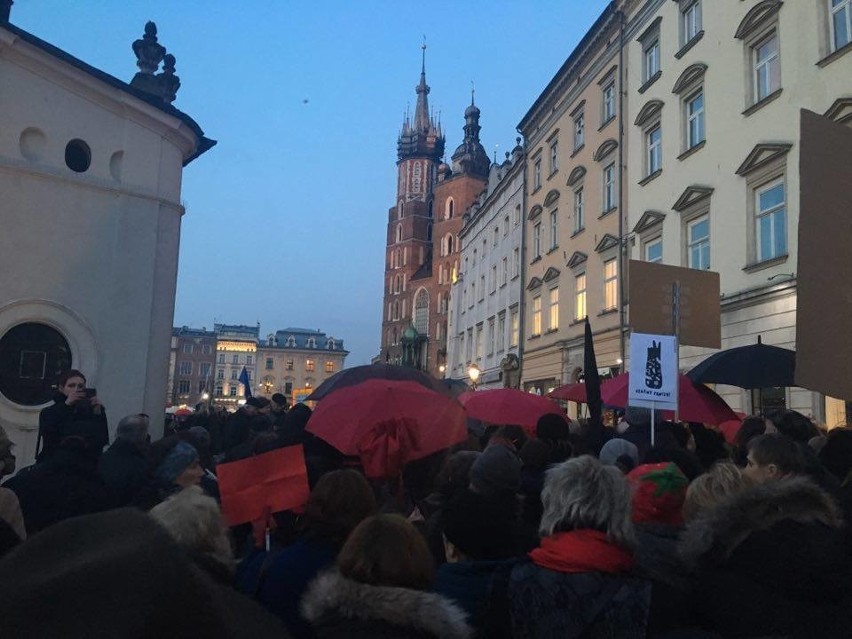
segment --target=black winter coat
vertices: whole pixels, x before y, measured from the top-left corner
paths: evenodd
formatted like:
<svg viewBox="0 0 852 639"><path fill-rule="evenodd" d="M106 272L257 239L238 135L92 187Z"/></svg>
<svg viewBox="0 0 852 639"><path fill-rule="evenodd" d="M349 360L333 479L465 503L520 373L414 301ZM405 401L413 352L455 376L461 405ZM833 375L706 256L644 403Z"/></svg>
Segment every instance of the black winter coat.
<svg viewBox="0 0 852 639"><path fill-rule="evenodd" d="M319 576L311 585L302 600L302 613L311 623L318 639L469 639L472 631L465 621L464 612L452 602L437 594L396 587L376 586L356 582L345 578L336 572L330 572Z"/></svg>
<svg viewBox="0 0 852 639"><path fill-rule="evenodd" d="M103 407L100 414L95 414L90 407L81 405L69 406L65 403L67 396L57 391L54 395L54 403L41 411L39 417L39 438L41 442L41 447L37 456L37 463L47 460L58 448L59 444L64 437L75 435L83 436L87 441L92 449L100 452L109 442L109 435L106 415Z"/></svg>
<svg viewBox="0 0 852 639"><path fill-rule="evenodd" d="M119 506L133 505L147 501L144 495L155 493L154 479L150 476L148 460L138 446L130 442L118 439L104 453L98 463L98 473L108 490L113 493Z"/></svg>

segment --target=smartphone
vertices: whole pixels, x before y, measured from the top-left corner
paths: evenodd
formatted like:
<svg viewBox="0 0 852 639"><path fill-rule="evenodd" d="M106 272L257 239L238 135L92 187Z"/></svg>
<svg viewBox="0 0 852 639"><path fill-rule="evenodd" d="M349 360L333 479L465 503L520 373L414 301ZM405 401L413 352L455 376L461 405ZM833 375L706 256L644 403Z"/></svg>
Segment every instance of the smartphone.
<svg viewBox="0 0 852 639"><path fill-rule="evenodd" d="M84 391L86 399L90 399L97 396L97 392L95 388L85 388Z"/></svg>

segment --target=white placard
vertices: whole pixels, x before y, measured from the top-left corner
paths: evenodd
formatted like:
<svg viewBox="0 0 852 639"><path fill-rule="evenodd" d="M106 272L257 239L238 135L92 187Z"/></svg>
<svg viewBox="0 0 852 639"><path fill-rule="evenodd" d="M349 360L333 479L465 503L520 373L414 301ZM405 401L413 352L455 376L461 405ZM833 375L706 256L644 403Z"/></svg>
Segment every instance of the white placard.
<svg viewBox="0 0 852 639"><path fill-rule="evenodd" d="M643 406L676 411L678 399L678 377L677 344L675 336L632 333L630 339L630 371L628 395L628 403L632 406Z"/></svg>

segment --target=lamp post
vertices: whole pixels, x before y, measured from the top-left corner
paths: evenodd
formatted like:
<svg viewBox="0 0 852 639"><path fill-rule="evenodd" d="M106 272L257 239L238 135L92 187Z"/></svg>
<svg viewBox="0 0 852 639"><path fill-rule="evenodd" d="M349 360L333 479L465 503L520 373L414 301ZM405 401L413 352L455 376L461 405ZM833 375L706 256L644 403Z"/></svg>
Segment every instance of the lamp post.
<svg viewBox="0 0 852 639"><path fill-rule="evenodd" d="M445 376L446 367L444 364L440 364L442 365L439 365L438 369L441 374L441 378L444 378Z"/></svg>
<svg viewBox="0 0 852 639"><path fill-rule="evenodd" d="M476 389L477 385L480 375L480 369L476 363L472 363L468 369L468 375L471 381L474 392Z"/></svg>

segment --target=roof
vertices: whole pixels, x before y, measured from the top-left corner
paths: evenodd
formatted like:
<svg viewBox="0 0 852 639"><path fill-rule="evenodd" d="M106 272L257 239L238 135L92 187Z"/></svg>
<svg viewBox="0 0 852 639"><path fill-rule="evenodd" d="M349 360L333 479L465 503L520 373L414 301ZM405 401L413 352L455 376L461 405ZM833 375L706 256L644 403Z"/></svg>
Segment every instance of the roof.
<svg viewBox="0 0 852 639"><path fill-rule="evenodd" d="M344 348L343 340L332 337L319 330L291 328L275 331L275 344L270 346L267 340L260 340L259 344L260 348L273 348L299 350L322 350L340 353L347 353ZM328 348L333 344L333 348Z"/></svg>
<svg viewBox="0 0 852 639"><path fill-rule="evenodd" d="M223 338L251 340L256 340L259 335L259 325L247 326L249 325L230 325L215 323L214 330L218 337Z"/></svg>
<svg viewBox="0 0 852 639"><path fill-rule="evenodd" d="M216 332L212 331L208 331L205 329L200 329L183 326L181 327L173 327L173 335L180 337L198 337L215 339L217 336Z"/></svg>
<svg viewBox="0 0 852 639"><path fill-rule="evenodd" d="M6 29L21 39L60 60L92 76L100 81L124 92L182 121L198 138L198 142L195 152L184 160L183 167L193 160L216 145L217 141L205 137L203 130L190 116L155 96L140 90L117 78L88 64L53 45L8 22L0 24L0 28Z"/></svg>

